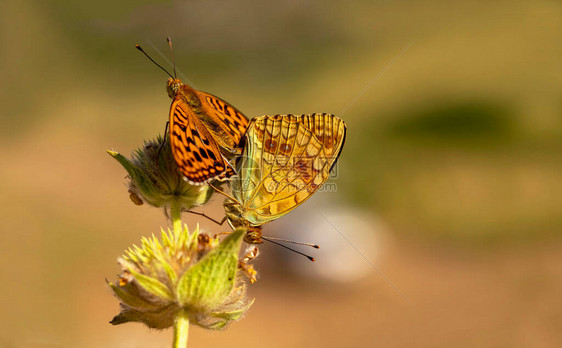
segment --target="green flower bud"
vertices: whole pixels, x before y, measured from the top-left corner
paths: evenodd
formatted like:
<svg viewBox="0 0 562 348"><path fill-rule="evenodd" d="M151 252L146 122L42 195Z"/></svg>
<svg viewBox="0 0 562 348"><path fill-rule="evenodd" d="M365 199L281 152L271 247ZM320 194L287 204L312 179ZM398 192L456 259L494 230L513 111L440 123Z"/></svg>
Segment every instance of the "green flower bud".
<svg viewBox="0 0 562 348"><path fill-rule="evenodd" d="M156 140L145 141L144 145L133 153L130 160L117 152L108 150L107 152L121 164L128 173L130 198L136 205L147 203L156 207L168 207L173 203L178 203L182 210L188 210L206 203L214 191L209 185L192 185L185 181L179 171L170 149L169 140L162 144L163 138L159 135Z"/></svg>
<svg viewBox="0 0 562 348"><path fill-rule="evenodd" d="M178 317L187 317L190 322L209 329L219 329L240 318L254 301L246 299L246 288L240 276L245 272L239 268L238 257L245 230L239 228L220 242L218 238L210 239L207 235L199 233L199 228L190 234L186 226L178 232L173 231L163 232L159 241L154 235L150 238L142 238L141 246L132 246L118 261L123 269L118 284L109 283L120 303L121 311L110 323L115 325L130 322L142 322L151 328L162 329L171 327Z"/></svg>

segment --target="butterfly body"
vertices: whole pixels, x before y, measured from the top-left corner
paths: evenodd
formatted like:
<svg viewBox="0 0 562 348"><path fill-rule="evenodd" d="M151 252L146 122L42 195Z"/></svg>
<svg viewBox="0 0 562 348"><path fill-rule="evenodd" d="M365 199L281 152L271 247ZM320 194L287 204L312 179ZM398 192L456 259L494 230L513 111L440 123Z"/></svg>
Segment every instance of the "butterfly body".
<svg viewBox="0 0 562 348"><path fill-rule="evenodd" d="M314 194L328 178L331 169L335 164L344 144L346 128L344 122L336 116L327 114L312 114L310 115L282 115L257 117L251 121L246 134L243 155L236 165L238 175L228 182L233 196L225 201L224 206L227 219L232 227L245 226L248 230L245 240L250 243L261 243L261 225L281 217L304 202Z"/></svg>
<svg viewBox="0 0 562 348"><path fill-rule="evenodd" d="M167 84L167 93L173 99L170 109L170 119L169 123L171 147L174 158L184 178L192 184L203 184L213 180L223 180L234 175L234 170L228 161L236 149L248 125L248 120L241 112L223 100L215 96L195 89L177 79L169 78Z"/></svg>

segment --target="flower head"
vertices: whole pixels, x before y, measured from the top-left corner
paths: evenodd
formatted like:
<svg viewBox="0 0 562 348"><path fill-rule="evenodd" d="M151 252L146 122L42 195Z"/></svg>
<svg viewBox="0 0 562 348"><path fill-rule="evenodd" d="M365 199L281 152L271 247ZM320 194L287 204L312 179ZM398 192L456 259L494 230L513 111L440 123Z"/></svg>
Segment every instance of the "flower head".
<svg viewBox="0 0 562 348"><path fill-rule="evenodd" d="M179 202L182 210L187 210L205 204L210 198L214 190L208 185L192 185L185 181L179 171L170 149L169 140L164 143L164 139L160 135L156 139L148 141L133 153L130 160L117 152L108 150L109 154L119 162L126 170L130 179L129 190L131 200L138 205L145 203L158 207L168 207L173 203Z"/></svg>
<svg viewBox="0 0 562 348"><path fill-rule="evenodd" d="M163 329L172 326L178 312L187 313L190 322L209 329L221 329L232 321L240 318L254 301L246 298L246 288L240 277L243 271L239 269L238 255L245 231L239 228L220 242L218 238L211 239L205 234L200 234L198 228L190 234L185 225L181 231L163 231L159 241L155 236L142 239L141 247L133 246L118 261L122 268L122 273L117 284L109 283L120 303L121 312L110 322L115 325L127 322L141 322L152 328Z"/></svg>

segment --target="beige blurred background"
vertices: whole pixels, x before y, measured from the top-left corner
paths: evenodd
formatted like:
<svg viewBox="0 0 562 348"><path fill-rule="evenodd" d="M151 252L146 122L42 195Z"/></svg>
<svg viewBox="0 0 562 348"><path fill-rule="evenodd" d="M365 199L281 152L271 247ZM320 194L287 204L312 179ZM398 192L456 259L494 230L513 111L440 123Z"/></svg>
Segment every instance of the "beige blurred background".
<svg viewBox="0 0 562 348"><path fill-rule="evenodd" d="M220 333L192 328L190 347L554 347L562 345L562 137L562 4L554 1L517 2L379 1L105 1L5 1L0 5L1 81L0 252L0 347L168 347L173 332L150 331L135 323L112 327L108 322L119 309L103 279L114 279L119 272L115 259L131 244L167 225L161 210L134 206L128 198L123 169L104 152L108 148L128 154L144 140L163 132L170 101L165 92L165 75L133 48L137 42L169 68L166 35L174 39L177 68L195 87L221 96L252 117L264 114L326 112L340 115L348 123L348 138L337 169L336 192L325 192L277 222L265 226L265 233L277 236L289 231L291 238L322 243L316 263L267 245L256 264L262 278L249 292L257 300L244 319ZM214 232L222 230L206 221L186 215L186 223ZM222 199L216 195L204 212L220 217Z"/></svg>

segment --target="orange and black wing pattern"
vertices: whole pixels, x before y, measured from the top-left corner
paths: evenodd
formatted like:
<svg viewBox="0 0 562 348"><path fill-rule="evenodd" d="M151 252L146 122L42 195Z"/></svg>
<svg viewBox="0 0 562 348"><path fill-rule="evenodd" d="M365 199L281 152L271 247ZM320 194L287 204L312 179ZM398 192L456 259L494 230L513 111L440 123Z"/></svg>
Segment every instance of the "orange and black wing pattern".
<svg viewBox="0 0 562 348"><path fill-rule="evenodd" d="M203 184L216 179L221 180L234 175L234 172L221 153L219 145L211 133L203 123L180 96L177 96L171 104L170 113L170 141L172 153L181 173L189 183L197 185Z"/></svg>
<svg viewBox="0 0 562 348"><path fill-rule="evenodd" d="M200 117L201 120L210 131L219 144L223 147L230 150L237 148L247 129L249 121L240 111L225 101L215 96L205 92L196 91L205 108L205 117ZM210 120L205 119L208 117Z"/></svg>

